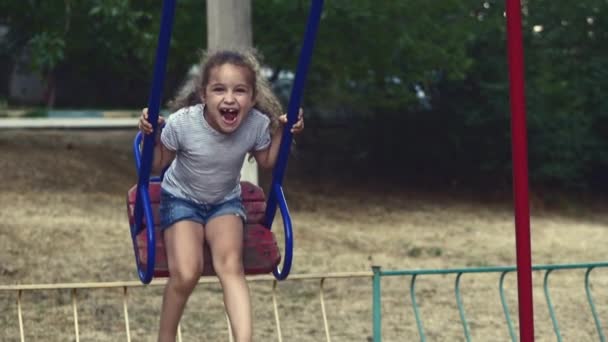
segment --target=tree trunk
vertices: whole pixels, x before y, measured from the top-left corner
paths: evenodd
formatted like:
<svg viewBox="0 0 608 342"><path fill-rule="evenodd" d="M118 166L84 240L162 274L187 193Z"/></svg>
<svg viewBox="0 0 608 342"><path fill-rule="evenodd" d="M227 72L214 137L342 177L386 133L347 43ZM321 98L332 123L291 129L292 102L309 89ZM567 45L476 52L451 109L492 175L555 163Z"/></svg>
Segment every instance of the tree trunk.
<svg viewBox="0 0 608 342"><path fill-rule="evenodd" d="M54 105L55 105L56 93L56 81L54 71L50 71L46 76L46 85L44 95L44 99L47 109L53 109Z"/></svg>
<svg viewBox="0 0 608 342"><path fill-rule="evenodd" d="M207 0L207 22L208 42L207 46L212 49L220 48L241 47L247 48L252 46L251 0Z"/></svg>
<svg viewBox="0 0 608 342"><path fill-rule="evenodd" d="M210 49L232 48L247 48L252 46L251 0L207 0L207 46ZM250 162L247 155L241 174L241 179L258 185L258 174L257 165L254 160Z"/></svg>

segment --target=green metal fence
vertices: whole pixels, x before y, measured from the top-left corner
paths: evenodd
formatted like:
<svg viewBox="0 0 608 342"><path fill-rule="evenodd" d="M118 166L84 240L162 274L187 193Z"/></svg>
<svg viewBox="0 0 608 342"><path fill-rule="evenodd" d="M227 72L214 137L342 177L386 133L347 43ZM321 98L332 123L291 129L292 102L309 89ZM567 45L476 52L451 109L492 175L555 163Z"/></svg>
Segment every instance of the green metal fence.
<svg viewBox="0 0 608 342"><path fill-rule="evenodd" d="M504 289L504 282L506 274L517 271L515 266L448 269L393 270L383 270L377 266L373 266L373 342L382 342L381 277L410 276L410 295L420 341L426 341L423 322L416 298L416 281L420 276L431 275L442 275L455 274L455 286L454 290L461 323L466 341L471 341L471 336L466 314L463 306L460 286L462 274L500 273L498 284L501 302L510 337L513 342L517 341L517 336L513 326L513 322L510 316ZM551 298L549 287L549 278L552 271L561 270L585 269L584 284L587 299L600 342L606 341L591 290L590 275L593 269L608 267L608 262L598 262L596 263L562 264L546 265L536 265L531 268L535 271L544 271L543 284L544 294L554 331L558 342L562 342L562 336Z"/></svg>

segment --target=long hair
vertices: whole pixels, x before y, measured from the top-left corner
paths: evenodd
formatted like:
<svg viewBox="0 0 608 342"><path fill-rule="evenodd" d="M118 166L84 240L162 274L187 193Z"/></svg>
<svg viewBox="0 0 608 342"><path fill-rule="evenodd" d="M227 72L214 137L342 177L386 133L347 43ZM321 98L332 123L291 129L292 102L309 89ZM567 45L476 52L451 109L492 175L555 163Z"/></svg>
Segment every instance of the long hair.
<svg viewBox="0 0 608 342"><path fill-rule="evenodd" d="M255 103L254 108L255 108L269 117L271 121L271 126L274 130L278 125L278 117L283 114L283 109L279 100L272 90L270 84L262 74L259 60L257 52L253 49L241 50L237 49L208 51L203 53L198 67L191 73L177 93L174 99L169 102L169 109L173 112L183 108L202 103L201 94L208 84L211 71L216 67L226 64L230 64L246 68L250 71L250 82L254 90Z"/></svg>

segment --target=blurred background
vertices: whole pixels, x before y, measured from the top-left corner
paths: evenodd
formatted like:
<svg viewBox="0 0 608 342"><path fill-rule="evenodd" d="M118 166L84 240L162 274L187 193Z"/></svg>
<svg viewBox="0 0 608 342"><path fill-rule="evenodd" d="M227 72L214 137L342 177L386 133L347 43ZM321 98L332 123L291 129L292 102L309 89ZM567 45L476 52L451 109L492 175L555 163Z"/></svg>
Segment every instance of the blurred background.
<svg viewBox="0 0 608 342"><path fill-rule="evenodd" d="M372 264L388 269L434 269L512 265L516 263L512 197L511 132L504 0L326 0L302 103L306 117L306 130L298 137L290 159L285 189L294 225L294 274L326 274L332 272L369 272ZM137 181L130 144L137 131L135 118L148 101L160 22L161 0L1 0L0 5L0 120L88 115L129 117L133 124L117 129L0 129L0 285L137 281L124 194ZM608 1L522 0L525 59L533 264L559 264L604 260L608 240L608 96L608 36ZM178 0L163 95L165 105L198 62L201 49L237 42L255 47L263 55L264 73L287 105L309 8L309 0ZM371 341L371 285L368 278L327 281L328 314L333 341ZM61 291L24 292L23 303L26 341L72 341L71 299L68 287ZM281 282L279 299L286 341L323 341L316 282ZM496 275L465 276L463 291L474 340L509 340L498 295ZM452 276L425 277L418 290L429 338L439 341L463 340L454 297ZM554 276L556 306L567 341L598 340L584 294L582 272L570 271ZM113 294L79 290L82 336L94 341L124 341L123 307ZM225 319L218 285L201 285L183 322L185 340L225 340ZM384 338L390 341L418 335L402 277L383 281ZM131 290L131 330L139 340L154 341L161 291L150 287ZM276 335L270 304L271 283L252 283L257 341L273 340ZM0 291L0 341L19 341L18 290ZM538 341L554 341L552 320L544 309L542 272L534 272L535 314ZM505 281L513 318L517 315L517 288L513 272ZM606 323L608 292L596 291L599 315ZM607 269L594 271L593 285L599 290L608 287ZM273 228L281 247L284 232ZM260 182L267 190L268 174L261 174Z"/></svg>
<svg viewBox="0 0 608 342"><path fill-rule="evenodd" d="M307 116L307 132L297 144L307 173L323 177L337 174L344 178L357 174L437 188L453 187L511 189L510 120L504 2L475 0L410 1L327 0L303 100ZM138 109L147 103L159 26L160 6L157 0L8 1L0 3L0 116L15 108L27 108L25 116L41 116L48 109ZM523 1L530 172L532 187L579 192L605 192L608 188L608 99L602 95L608 84L606 58L608 23L603 18L608 6L603 0L591 0L579 3L563 0ZM309 2L301 0L250 0L253 44L263 55L267 74L283 100L287 100L303 34ZM170 99L207 44L207 8L204 0L180 0L177 8L164 95L165 101Z"/></svg>

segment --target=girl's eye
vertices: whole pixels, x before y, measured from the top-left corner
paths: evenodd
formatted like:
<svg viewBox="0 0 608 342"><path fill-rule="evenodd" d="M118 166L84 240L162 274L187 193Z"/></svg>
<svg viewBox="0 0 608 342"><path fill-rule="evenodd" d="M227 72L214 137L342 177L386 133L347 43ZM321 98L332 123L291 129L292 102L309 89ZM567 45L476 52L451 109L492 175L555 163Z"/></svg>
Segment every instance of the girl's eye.
<svg viewBox="0 0 608 342"><path fill-rule="evenodd" d="M211 91L216 92L220 92L224 90L222 87L215 87L211 89L213 90Z"/></svg>
<svg viewBox="0 0 608 342"><path fill-rule="evenodd" d="M240 93L246 93L247 91L246 89L242 88L237 88L235 91L235 92Z"/></svg>

